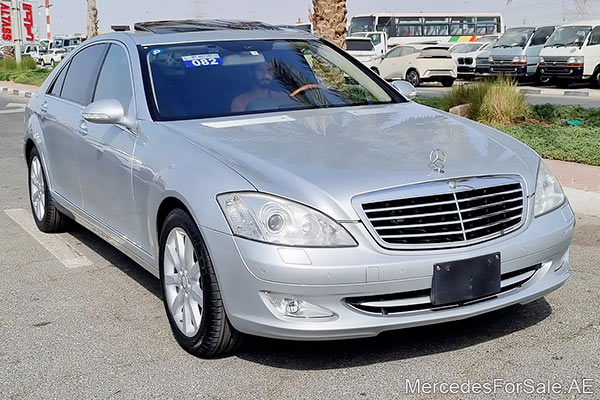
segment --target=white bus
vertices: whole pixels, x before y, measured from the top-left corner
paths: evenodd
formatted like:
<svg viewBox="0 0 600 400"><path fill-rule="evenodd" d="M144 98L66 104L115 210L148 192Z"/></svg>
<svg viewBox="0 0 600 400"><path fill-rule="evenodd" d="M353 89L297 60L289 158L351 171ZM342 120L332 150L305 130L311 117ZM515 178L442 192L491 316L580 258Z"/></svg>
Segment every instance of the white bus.
<svg viewBox="0 0 600 400"><path fill-rule="evenodd" d="M392 47L398 45L419 42L453 42L474 41L484 36L501 36L504 31L504 25L502 15L498 13L380 13L358 15L351 18L349 30L349 36L361 32L385 31L389 38L388 46Z"/></svg>

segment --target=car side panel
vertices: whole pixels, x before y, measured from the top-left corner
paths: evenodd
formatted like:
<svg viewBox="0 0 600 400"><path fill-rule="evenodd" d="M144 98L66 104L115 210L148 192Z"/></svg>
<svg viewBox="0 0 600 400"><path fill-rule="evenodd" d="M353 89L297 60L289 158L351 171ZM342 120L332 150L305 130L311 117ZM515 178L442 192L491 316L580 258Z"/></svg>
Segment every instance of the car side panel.
<svg viewBox="0 0 600 400"><path fill-rule="evenodd" d="M215 197L215 193L234 191L255 191L256 189L243 177L226 165L176 133L171 131L163 124L147 121L140 121L137 144L133 164L133 188L137 214L142 232L139 246L153 256L155 265L158 266L158 240L157 213L161 204L166 198L173 197L182 202L189 210L197 224L206 228L222 232L231 232Z"/></svg>

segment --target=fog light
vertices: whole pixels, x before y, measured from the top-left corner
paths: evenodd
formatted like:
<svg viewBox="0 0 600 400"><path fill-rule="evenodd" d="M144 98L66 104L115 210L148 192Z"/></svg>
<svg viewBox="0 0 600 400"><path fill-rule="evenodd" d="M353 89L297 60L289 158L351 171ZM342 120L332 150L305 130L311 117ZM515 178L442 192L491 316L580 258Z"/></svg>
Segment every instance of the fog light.
<svg viewBox="0 0 600 400"><path fill-rule="evenodd" d="M334 314L328 310L310 303L302 299L289 295L279 293L267 292L262 292L263 296L267 299L268 303L279 313L284 316L302 318L325 318L334 316Z"/></svg>

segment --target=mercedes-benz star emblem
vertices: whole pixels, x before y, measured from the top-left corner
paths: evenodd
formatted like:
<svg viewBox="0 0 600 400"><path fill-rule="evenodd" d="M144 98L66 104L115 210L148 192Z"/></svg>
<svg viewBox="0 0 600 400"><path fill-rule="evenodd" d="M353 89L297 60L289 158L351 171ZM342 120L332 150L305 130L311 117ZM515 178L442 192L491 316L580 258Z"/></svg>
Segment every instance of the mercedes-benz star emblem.
<svg viewBox="0 0 600 400"><path fill-rule="evenodd" d="M444 169L446 162L447 158L445 152L440 149L435 149L431 151L429 158L430 158L429 168L430 167L436 172L441 173L445 173Z"/></svg>

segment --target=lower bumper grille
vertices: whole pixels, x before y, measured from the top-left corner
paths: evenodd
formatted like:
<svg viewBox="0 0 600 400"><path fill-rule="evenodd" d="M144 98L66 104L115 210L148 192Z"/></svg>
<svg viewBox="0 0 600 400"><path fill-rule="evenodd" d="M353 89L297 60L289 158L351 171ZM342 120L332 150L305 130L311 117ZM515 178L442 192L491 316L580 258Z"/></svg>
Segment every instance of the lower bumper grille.
<svg viewBox="0 0 600 400"><path fill-rule="evenodd" d="M451 308L483 301L487 299L494 298L496 295L474 300L468 302L441 306L434 306L431 302L431 288L417 291L379 295L373 296L349 298L345 299L346 303L351 307L364 312L381 315L387 315L413 311L430 310L437 310ZM514 289L520 288L524 284L529 281L541 266L541 264L532 266L515 271L507 273L501 275L501 289L500 293L504 293Z"/></svg>

